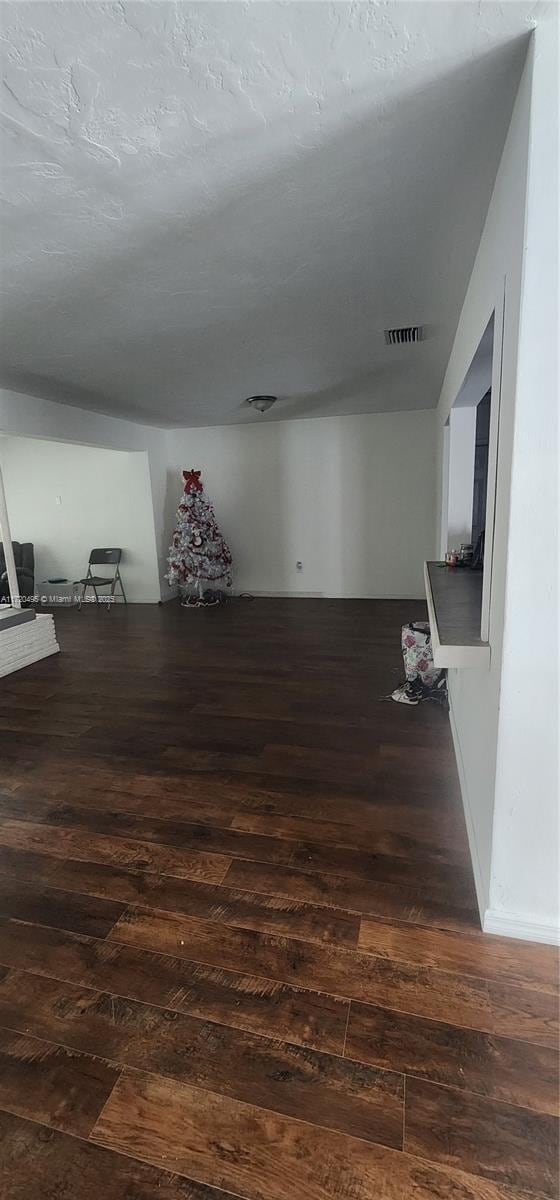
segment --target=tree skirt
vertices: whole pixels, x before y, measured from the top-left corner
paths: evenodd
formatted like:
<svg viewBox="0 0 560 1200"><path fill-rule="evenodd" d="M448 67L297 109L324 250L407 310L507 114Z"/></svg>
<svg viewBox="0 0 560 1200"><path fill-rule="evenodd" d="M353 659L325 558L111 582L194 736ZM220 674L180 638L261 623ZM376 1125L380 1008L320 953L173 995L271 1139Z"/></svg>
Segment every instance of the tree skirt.
<svg viewBox="0 0 560 1200"><path fill-rule="evenodd" d="M208 597L192 595L185 596L181 603L183 607L191 608L208 607L219 605L225 598L221 593L216 593Z"/></svg>

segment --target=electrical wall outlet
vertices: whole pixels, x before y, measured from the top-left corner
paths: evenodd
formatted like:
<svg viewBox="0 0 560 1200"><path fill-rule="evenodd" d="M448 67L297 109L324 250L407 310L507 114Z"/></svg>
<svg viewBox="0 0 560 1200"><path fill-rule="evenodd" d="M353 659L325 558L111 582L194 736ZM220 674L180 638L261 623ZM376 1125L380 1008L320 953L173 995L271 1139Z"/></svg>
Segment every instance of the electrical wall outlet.
<svg viewBox="0 0 560 1200"><path fill-rule="evenodd" d="M302 561L297 561L296 564L296 568L298 571L302 571L303 567L303 565Z"/></svg>

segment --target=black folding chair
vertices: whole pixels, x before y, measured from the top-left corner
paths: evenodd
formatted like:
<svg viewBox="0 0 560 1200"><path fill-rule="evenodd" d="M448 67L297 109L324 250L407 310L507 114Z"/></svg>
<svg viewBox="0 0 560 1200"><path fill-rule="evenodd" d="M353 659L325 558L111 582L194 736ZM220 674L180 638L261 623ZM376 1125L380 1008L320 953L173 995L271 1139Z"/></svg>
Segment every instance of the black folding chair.
<svg viewBox="0 0 560 1200"><path fill-rule="evenodd" d="M83 585L78 604L80 609L85 597L87 588L92 587L95 593L96 603L101 602L98 593L99 588L109 586L110 590L109 594L100 598L107 601L107 607L111 605L115 596L115 589L118 582L124 603L127 602L119 567L123 551L119 548L96 548L91 551L88 564L88 569L86 577L75 581L75 586ZM114 565L114 571L112 576L93 575L92 566L101 564Z"/></svg>

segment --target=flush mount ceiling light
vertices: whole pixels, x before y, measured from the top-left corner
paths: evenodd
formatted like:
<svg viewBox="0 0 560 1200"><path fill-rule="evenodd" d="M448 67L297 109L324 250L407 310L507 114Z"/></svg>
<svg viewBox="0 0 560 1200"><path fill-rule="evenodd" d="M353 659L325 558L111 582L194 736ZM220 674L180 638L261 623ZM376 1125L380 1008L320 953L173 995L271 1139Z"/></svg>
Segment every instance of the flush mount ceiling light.
<svg viewBox="0 0 560 1200"><path fill-rule="evenodd" d="M256 395L246 399L246 403L257 410L262 414L266 412L275 404L277 397L269 395Z"/></svg>

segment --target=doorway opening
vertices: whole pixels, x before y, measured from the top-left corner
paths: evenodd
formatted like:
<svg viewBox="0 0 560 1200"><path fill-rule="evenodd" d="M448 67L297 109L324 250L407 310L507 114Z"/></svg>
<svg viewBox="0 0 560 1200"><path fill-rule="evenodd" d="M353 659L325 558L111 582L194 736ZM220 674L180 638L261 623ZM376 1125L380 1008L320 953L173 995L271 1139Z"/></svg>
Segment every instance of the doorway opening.
<svg viewBox="0 0 560 1200"><path fill-rule="evenodd" d="M449 415L444 434L443 492L442 497L442 556L454 551L459 561L480 572L480 638L488 642L498 441L499 399L501 376L501 315L495 310L491 315Z"/></svg>

